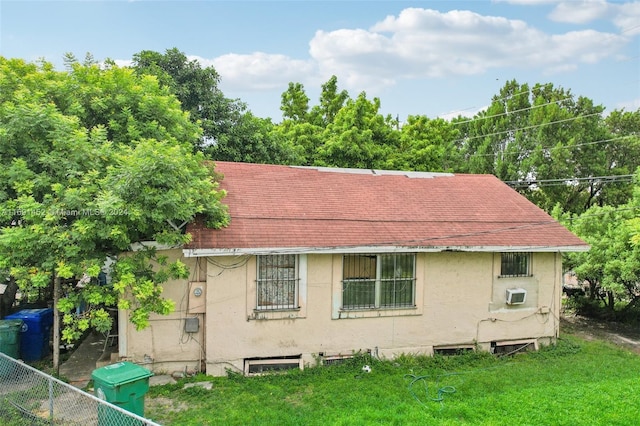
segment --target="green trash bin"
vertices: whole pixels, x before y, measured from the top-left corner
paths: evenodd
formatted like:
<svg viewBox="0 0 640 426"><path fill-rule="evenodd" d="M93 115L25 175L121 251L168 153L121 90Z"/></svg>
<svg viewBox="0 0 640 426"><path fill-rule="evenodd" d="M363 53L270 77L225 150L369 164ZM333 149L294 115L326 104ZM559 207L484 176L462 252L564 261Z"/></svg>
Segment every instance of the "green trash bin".
<svg viewBox="0 0 640 426"><path fill-rule="evenodd" d="M0 320L0 351L6 355L15 359L20 359L20 344L21 332L23 325L23 321L19 319L13 319L9 320ZM7 378L15 376L17 363L0 357L0 377Z"/></svg>
<svg viewBox="0 0 640 426"><path fill-rule="evenodd" d="M13 358L18 359L20 358L20 338L23 322L21 319L11 319L7 320L0 320L0 352L1 352Z"/></svg>
<svg viewBox="0 0 640 426"><path fill-rule="evenodd" d="M143 417L144 415L144 399L149 387L149 378L154 374L147 369L130 362L119 362L119 363L108 365L92 371L92 378L94 382L94 389L95 395L99 398L107 401L123 409ZM106 416L106 413L101 413Z"/></svg>

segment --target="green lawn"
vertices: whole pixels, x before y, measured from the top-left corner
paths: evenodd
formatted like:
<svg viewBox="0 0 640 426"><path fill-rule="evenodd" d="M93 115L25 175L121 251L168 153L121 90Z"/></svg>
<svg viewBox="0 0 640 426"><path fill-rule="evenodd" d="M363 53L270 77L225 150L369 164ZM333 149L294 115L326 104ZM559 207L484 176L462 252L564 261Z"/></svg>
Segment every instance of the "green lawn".
<svg viewBox="0 0 640 426"><path fill-rule="evenodd" d="M237 375L220 378L198 376L173 385L154 387L147 393L146 416L164 425L462 425L634 425L640 423L640 356L599 341L588 342L568 335L559 341L557 346L544 348L538 352L502 358L483 353L454 356L419 357L405 356L393 361L378 361L362 357L338 366L308 368L304 371L296 371L259 377L244 377ZM195 387L183 389L185 382L212 381L212 390ZM360 370L365 363L371 365L373 372L366 374Z"/></svg>

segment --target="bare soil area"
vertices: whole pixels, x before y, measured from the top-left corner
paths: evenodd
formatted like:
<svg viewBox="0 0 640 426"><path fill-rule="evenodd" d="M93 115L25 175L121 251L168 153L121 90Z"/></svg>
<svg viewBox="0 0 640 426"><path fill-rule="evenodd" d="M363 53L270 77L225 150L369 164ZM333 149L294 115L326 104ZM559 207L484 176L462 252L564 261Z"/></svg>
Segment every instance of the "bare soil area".
<svg viewBox="0 0 640 426"><path fill-rule="evenodd" d="M617 323L613 322L601 321L565 313L561 318L560 329L560 336L567 333L575 335L588 340L604 340L616 345L626 348L640 354L640 327Z"/></svg>

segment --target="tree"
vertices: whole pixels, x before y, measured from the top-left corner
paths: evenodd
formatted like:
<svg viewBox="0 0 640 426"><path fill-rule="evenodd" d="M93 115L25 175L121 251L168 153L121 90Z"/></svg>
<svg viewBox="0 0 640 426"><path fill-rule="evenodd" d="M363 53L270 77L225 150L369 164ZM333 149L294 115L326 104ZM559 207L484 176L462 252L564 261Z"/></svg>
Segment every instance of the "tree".
<svg viewBox="0 0 640 426"><path fill-rule="evenodd" d="M304 90L304 86L300 83L294 83L290 82L287 91L283 92L281 96L281 106L280 108L283 113L283 118L291 120L295 122L306 121L309 110L309 99Z"/></svg>
<svg viewBox="0 0 640 426"><path fill-rule="evenodd" d="M246 105L239 101L226 98L219 88L220 76L213 67L202 68L196 60L188 60L185 54L176 48L166 50L165 54L145 50L133 55L133 68L138 75L151 75L156 76L162 87L167 87L177 98L181 103L183 111L188 112L192 122L201 124L202 130L202 138L197 145L200 148L218 141L230 132L234 126L237 119L246 109Z"/></svg>
<svg viewBox="0 0 640 426"><path fill-rule="evenodd" d="M309 121L312 123L324 128L333 122L338 113L346 103L349 98L348 92L346 90L338 91L338 82L337 78L334 74L330 79L321 86L322 87L319 104L311 108Z"/></svg>
<svg viewBox="0 0 640 426"><path fill-rule="evenodd" d="M56 72L49 63L34 64L0 57L0 194L0 271L8 272L24 295L54 288L53 297L57 301L59 287L64 292L57 308L64 313L64 339L73 340L92 325L103 332L111 328L111 320L104 308L112 305L132 309L131 319L139 328L145 326L150 313L167 314L173 307L172 302L162 298L159 285L170 277L186 277L186 267L179 262L168 264L150 251L123 257L119 253L129 250L132 243L147 240L179 245L190 239L178 226L198 215L205 216L210 226L225 226L228 218L212 169L206 166L202 153L193 153L191 141L199 139L200 129L190 121L175 98L152 77L135 75L131 70L110 65L104 69L92 64L70 63L70 72ZM99 278L107 258L116 260L113 286L101 286ZM155 274L148 274L152 262L160 268Z"/></svg>
<svg viewBox="0 0 640 426"><path fill-rule="evenodd" d="M394 123L390 117L384 117L379 114L380 100L375 98L370 102L366 97L366 93L362 92L356 100L348 100L345 106L340 109L332 122L326 128L323 134L324 144L318 148L317 164L326 166L361 168L377 168L386 169L390 168L389 155L397 145L397 134L394 129Z"/></svg>
<svg viewBox="0 0 640 426"><path fill-rule="evenodd" d="M394 169L437 172L446 171L451 171L461 163L459 152L454 143L458 136L458 130L450 123L442 119L430 119L425 116L409 116L406 123L401 127L399 148L391 154Z"/></svg>
<svg viewBox="0 0 640 426"><path fill-rule="evenodd" d="M236 161L262 163L293 163L297 161L296 151L291 149L291 142L275 137L272 133L273 125L270 119L264 119L254 116L240 99L228 99L219 88L220 76L212 66L202 68L197 60L188 60L185 54L175 48L167 50L164 54L152 51L141 51L133 56L133 68L138 75L154 75L160 83L161 87L165 87L178 98L184 111L188 112L192 123L200 125L202 129L201 137L194 144L195 148L205 153L209 159L224 161Z"/></svg>
<svg viewBox="0 0 640 426"><path fill-rule="evenodd" d="M271 128L271 137L278 138L283 141L282 145L289 143L291 147L290 150L291 154L295 156L295 163L293 160L290 164L310 166L315 164L318 153L318 149L323 143L323 128L308 122L299 122L288 119L286 119Z"/></svg>
<svg viewBox="0 0 640 426"><path fill-rule="evenodd" d="M608 133L605 141L598 146L604 151L606 168L608 175L625 177L633 174L640 165L640 108L634 112L628 112L621 110L614 110L604 119L604 125ZM604 186L598 198L599 205L618 205L625 204L632 196L633 186L628 183L629 179L622 178L620 179L610 179Z"/></svg>
<svg viewBox="0 0 640 426"><path fill-rule="evenodd" d="M462 171L473 173L486 173L493 174L504 180L520 179L518 168L509 167L505 164L516 163L522 159L518 142L518 129L526 128L530 105L528 84L520 85L514 80L506 83L498 95L494 96L490 105L486 111L482 111L472 119L460 117L452 122L461 133L460 147L466 160L462 165Z"/></svg>
<svg viewBox="0 0 640 426"><path fill-rule="evenodd" d="M603 117L604 108L585 97L576 97L569 91L551 84L521 85L514 80L508 82L493 99L489 108L470 120L459 118L453 121L461 133L460 145L466 162L462 164L461 170L474 173L490 173L509 183L541 208L550 211L559 202L564 210L580 214L593 205L605 205L608 200L616 204L625 203L630 193L629 175L638 164L637 155L620 156L621 151L636 154L637 138L634 146L626 139L614 133L614 127L619 132L628 133L633 123L632 117L624 117L630 125L622 125L618 114L613 114L610 131Z"/></svg>
<svg viewBox="0 0 640 426"><path fill-rule="evenodd" d="M567 267L574 270L578 279L589 283L591 299L599 298L612 314L618 302L625 304L621 310L626 311L640 303L640 245L637 240L639 219L638 210L640 206L640 168L635 177L634 197L626 204L615 207L594 205L581 215L559 214L560 209L556 209L556 216L561 218L570 229L591 245L590 251L582 253L572 253L567 256Z"/></svg>
<svg viewBox="0 0 640 426"><path fill-rule="evenodd" d="M235 124L228 134L223 135L217 142L206 147L202 150L208 158L223 161L245 162L269 164L301 164L301 150L295 147L293 139L283 138L281 134L275 131L275 127L270 119L265 119L254 116L251 112L247 112L238 118Z"/></svg>

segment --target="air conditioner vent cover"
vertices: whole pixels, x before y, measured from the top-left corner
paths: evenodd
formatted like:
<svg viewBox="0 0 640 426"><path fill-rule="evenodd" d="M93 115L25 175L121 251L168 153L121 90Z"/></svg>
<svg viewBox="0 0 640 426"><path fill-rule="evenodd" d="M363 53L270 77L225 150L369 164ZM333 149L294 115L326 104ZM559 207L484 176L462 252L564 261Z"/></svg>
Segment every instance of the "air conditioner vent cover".
<svg viewBox="0 0 640 426"><path fill-rule="evenodd" d="M524 304L526 300L527 290L520 288L512 288L506 290L506 303L509 305L515 305Z"/></svg>

